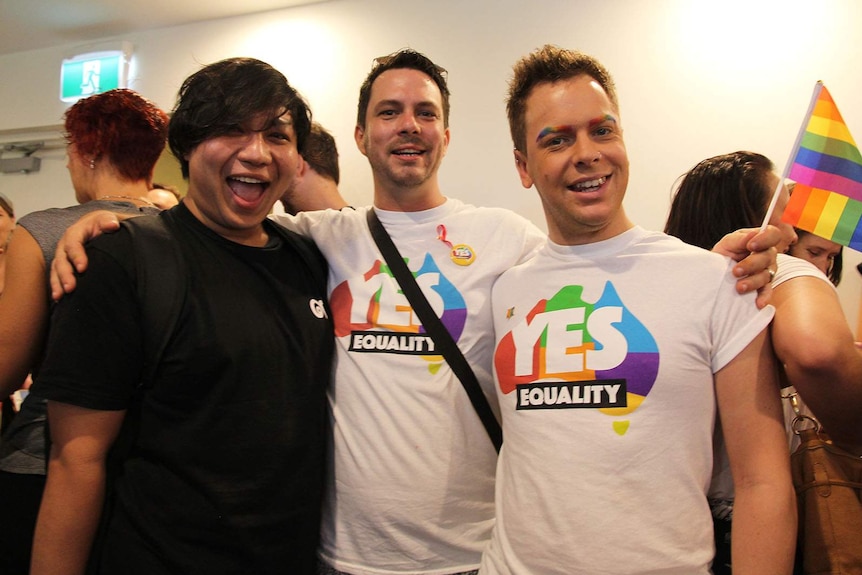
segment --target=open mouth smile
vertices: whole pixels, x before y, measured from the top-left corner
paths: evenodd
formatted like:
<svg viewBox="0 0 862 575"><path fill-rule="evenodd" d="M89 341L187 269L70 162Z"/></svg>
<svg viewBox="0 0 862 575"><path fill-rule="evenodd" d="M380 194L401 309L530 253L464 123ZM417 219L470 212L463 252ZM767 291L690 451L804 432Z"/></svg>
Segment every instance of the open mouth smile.
<svg viewBox="0 0 862 575"><path fill-rule="evenodd" d="M568 186L567 188L572 191L579 192L586 192L597 191L609 178L606 176L595 179L576 183Z"/></svg>
<svg viewBox="0 0 862 575"><path fill-rule="evenodd" d="M227 179L228 186L236 197L246 203L252 203L259 200L269 186L269 182L261 179L248 176L229 176Z"/></svg>

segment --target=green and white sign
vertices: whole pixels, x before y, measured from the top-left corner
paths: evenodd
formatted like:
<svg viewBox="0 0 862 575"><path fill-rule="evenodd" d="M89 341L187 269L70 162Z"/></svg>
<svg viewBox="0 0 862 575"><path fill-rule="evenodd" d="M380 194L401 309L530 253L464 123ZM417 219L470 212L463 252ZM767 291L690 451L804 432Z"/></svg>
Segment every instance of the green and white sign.
<svg viewBox="0 0 862 575"><path fill-rule="evenodd" d="M106 51L80 55L63 61L61 71L61 84L60 97L63 102L73 102L81 98L113 89L127 86L128 65L125 55L122 51Z"/></svg>

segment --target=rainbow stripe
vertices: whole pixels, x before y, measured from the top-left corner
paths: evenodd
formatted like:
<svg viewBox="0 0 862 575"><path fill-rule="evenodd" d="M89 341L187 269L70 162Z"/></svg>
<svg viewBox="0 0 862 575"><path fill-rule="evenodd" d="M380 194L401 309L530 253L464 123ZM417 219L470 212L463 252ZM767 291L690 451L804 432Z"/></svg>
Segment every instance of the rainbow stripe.
<svg viewBox="0 0 862 575"><path fill-rule="evenodd" d="M816 92L815 101L791 163L789 178L797 182L790 200L782 216L782 220L799 228L858 250L862 250L862 157L830 94L822 83L818 82L815 88Z"/></svg>

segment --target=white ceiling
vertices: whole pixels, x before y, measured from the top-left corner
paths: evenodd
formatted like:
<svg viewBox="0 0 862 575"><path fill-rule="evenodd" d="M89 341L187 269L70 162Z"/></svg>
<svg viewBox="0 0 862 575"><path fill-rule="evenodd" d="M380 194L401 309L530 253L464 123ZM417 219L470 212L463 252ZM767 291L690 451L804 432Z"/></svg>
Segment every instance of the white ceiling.
<svg viewBox="0 0 862 575"><path fill-rule="evenodd" d="M320 0L0 0L0 55L66 44L84 43L135 31L179 25L199 21L241 15L324 1Z"/></svg>

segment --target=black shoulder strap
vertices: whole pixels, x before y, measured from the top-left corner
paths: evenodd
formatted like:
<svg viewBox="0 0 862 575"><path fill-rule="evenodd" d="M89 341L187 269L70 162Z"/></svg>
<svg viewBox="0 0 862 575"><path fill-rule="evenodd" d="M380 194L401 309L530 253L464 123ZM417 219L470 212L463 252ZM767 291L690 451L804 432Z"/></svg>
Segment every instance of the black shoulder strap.
<svg viewBox="0 0 862 575"><path fill-rule="evenodd" d="M183 257L171 231L173 215L164 210L157 216L141 216L125 220L121 223L129 232L132 241L136 272L136 290L141 313L143 337L144 363L140 380L125 415L121 430L108 455L106 466L106 483L102 514L88 561L87 575L96 575L100 573L99 563L108 522L115 500L115 485L122 472L123 463L129 456L138 437L143 400L148 389L152 387L161 359L173 335L187 295L188 283Z"/></svg>
<svg viewBox="0 0 862 575"><path fill-rule="evenodd" d="M483 392L473 371L450 334L431 307L397 249L376 214L373 208L369 208L367 215L367 222L373 238L393 274L428 334L432 337L444 357L461 382L474 408L481 420L495 448L499 452L502 442L502 430Z"/></svg>
<svg viewBox="0 0 862 575"><path fill-rule="evenodd" d="M174 216L167 210L157 216L130 218L123 223L129 230L133 242L137 277L137 292L141 308L145 359L140 387L146 388L151 386L158 366L172 336L186 297L187 277L182 255L171 230Z"/></svg>

